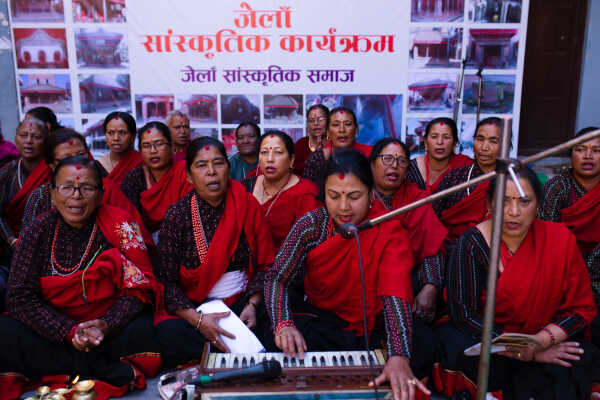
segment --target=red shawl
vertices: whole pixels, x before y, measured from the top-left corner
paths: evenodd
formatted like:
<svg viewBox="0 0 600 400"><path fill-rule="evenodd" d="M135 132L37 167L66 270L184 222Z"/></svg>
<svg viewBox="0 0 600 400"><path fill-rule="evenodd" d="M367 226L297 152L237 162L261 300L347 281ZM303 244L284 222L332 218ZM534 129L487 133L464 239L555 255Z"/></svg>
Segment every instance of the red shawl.
<svg viewBox="0 0 600 400"><path fill-rule="evenodd" d="M285 240L294 223L302 216L308 212L323 205L317 199L318 189L316 185L310 181L302 178L297 184L282 192L274 203L275 197L261 205L266 222L272 236L275 250L278 251Z"/></svg>
<svg viewBox="0 0 600 400"><path fill-rule="evenodd" d="M356 241L345 239L338 234L330 238L308 253L306 261L306 273L304 286L309 303L318 308L332 311L349 323L349 328L358 336L363 336L362 317L362 297L360 273ZM393 296L401 298L412 304L411 271L413 267L413 259L406 231L399 224L388 221L359 233L365 276L368 326L369 332L374 328L376 316L382 308L381 296ZM367 218L373 218L380 214L372 208Z"/></svg>
<svg viewBox="0 0 600 400"><path fill-rule="evenodd" d="M430 184L427 188L429 193L436 193L438 190L443 177L447 175L451 171L457 168L473 164L473 160L469 157L462 154L451 154L448 167L442 173L434 183ZM429 157L426 154L425 157Z"/></svg>
<svg viewBox="0 0 600 400"><path fill-rule="evenodd" d="M425 258L436 254L445 249L443 245L448 231L444 225L440 222L430 203L396 217L401 221L407 231L416 263L422 263ZM405 181L394 195L392 205L392 209L397 209L427 196L427 192L419 189L415 183ZM379 200L374 201L374 207L378 207L382 213L388 212L384 204Z"/></svg>
<svg viewBox="0 0 600 400"><path fill-rule="evenodd" d="M463 199L453 206L443 211L440 220L448 228L448 239L453 242L460 237L466 230L478 224L486 219L487 207L486 198L489 186L489 181L478 184L475 190L471 189L471 194Z"/></svg>
<svg viewBox="0 0 600 400"><path fill-rule="evenodd" d="M575 236L562 224L538 220L534 220L527 235L514 255L511 257L504 245L501 258L504 269L498 280L495 314L495 321L503 326L505 332L515 332L529 334L535 334L557 315L577 312L589 325L596 315L596 309L589 276L585 263L577 245Z"/></svg>
<svg viewBox="0 0 600 400"><path fill-rule="evenodd" d="M309 145L309 135L301 138L295 143L294 152L295 157L294 162L294 173L302 177L302 175L306 161L311 152Z"/></svg>
<svg viewBox="0 0 600 400"><path fill-rule="evenodd" d="M372 146L361 144L355 141L351 147L359 151L368 158L369 158L372 150ZM329 140L324 146L324 148L329 148L332 152L333 148L333 143Z"/></svg>
<svg viewBox="0 0 600 400"><path fill-rule="evenodd" d="M108 178L114 181L120 186L123 180L126 173L130 171L138 166L142 165L142 161L141 156L139 152L133 149L131 149L126 153L109 174Z"/></svg>
<svg viewBox="0 0 600 400"><path fill-rule="evenodd" d="M186 162L187 145L186 148L183 150L177 151L173 153L173 162L182 161Z"/></svg>
<svg viewBox="0 0 600 400"><path fill-rule="evenodd" d="M575 235L581 250L587 253L591 251L600 241L600 184L598 184L578 200L570 207L566 208L561 211L561 220Z"/></svg>
<svg viewBox="0 0 600 400"><path fill-rule="evenodd" d="M40 186L50 181L50 176L51 172L44 160L41 160L27 178L18 192L9 203L6 208L7 221L16 236L19 233L26 203L32 191L36 189Z"/></svg>
<svg viewBox="0 0 600 400"><path fill-rule="evenodd" d="M175 162L166 174L161 177L151 188L144 191L140 194L140 202L143 209L143 216L147 227L152 233L159 229L161 221L167 209L174 203L183 197L194 188L186 179L186 164L183 162Z"/></svg>
<svg viewBox="0 0 600 400"><path fill-rule="evenodd" d="M236 249L242 229L248 241L251 253L251 260L248 272L249 283L257 271L271 265L274 260L274 252L271 238L260 206L251 194L247 193L244 187L238 182L230 179L225 199L225 211L220 219L215 233L210 243L206 256L198 268L191 269L181 266L179 270L180 284L185 294L190 300L199 303L205 300L208 293L225 272Z"/></svg>

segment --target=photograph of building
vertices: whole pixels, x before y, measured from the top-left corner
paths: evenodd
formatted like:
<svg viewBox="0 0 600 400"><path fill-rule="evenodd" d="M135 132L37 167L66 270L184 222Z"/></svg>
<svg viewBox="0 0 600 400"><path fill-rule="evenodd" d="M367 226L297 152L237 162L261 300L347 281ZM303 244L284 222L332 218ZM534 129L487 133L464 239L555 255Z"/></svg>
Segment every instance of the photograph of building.
<svg viewBox="0 0 600 400"><path fill-rule="evenodd" d="M436 28L417 27L411 29L409 43L409 68L459 68L461 65L462 53L462 40L463 32L462 28Z"/></svg>
<svg viewBox="0 0 600 400"><path fill-rule="evenodd" d="M467 54L467 67L472 68L478 68L482 65L484 68L503 69L511 69L516 68L518 53L518 48L520 35L517 29L470 29Z"/></svg>
<svg viewBox="0 0 600 400"><path fill-rule="evenodd" d="M118 110L127 112L131 112L130 78L128 74L83 74L79 76L79 85L81 108L82 113L89 113Z"/></svg>
<svg viewBox="0 0 600 400"><path fill-rule="evenodd" d="M409 74L408 85L408 111L439 111L452 112L456 90L456 75L452 73L426 74L413 73Z"/></svg>
<svg viewBox="0 0 600 400"><path fill-rule="evenodd" d="M208 128L200 127L202 128L197 127L193 127L190 132L190 136L191 140L204 136L209 136L215 139L218 139L218 129L216 128Z"/></svg>
<svg viewBox="0 0 600 400"><path fill-rule="evenodd" d="M228 156L230 157L234 155L238 152L236 144L235 132L235 128L222 128L221 133L221 140L225 147Z"/></svg>
<svg viewBox="0 0 600 400"><path fill-rule="evenodd" d="M257 124L260 123L260 99L258 95L221 95L221 123L226 124L238 124L244 121L249 121Z"/></svg>
<svg viewBox="0 0 600 400"><path fill-rule="evenodd" d="M281 131L289 135L294 142L294 143L298 140L304 136L304 128L299 128L277 127L267 127L269 128L264 128L263 133L266 134L270 132L270 131L274 131L276 130Z"/></svg>
<svg viewBox="0 0 600 400"><path fill-rule="evenodd" d="M513 111L515 86L515 75L485 75L484 73L483 78L481 100L481 114L511 114ZM465 75L464 82L464 95L463 114L476 113L477 107L478 80L475 75Z"/></svg>
<svg viewBox="0 0 600 400"><path fill-rule="evenodd" d="M127 41L127 35L125 29L113 29L109 30L102 28L96 29L75 29L75 40L77 64L79 68L127 68L129 64Z"/></svg>
<svg viewBox="0 0 600 400"><path fill-rule="evenodd" d="M426 153L425 152L424 142L425 128L427 124L434 116L430 117L426 117L414 118L408 117L406 123L405 142L409 149L412 157Z"/></svg>
<svg viewBox="0 0 600 400"><path fill-rule="evenodd" d="M411 22L431 22L433 21L456 22L464 20L464 0L411 0Z"/></svg>
<svg viewBox="0 0 600 400"><path fill-rule="evenodd" d="M191 122L200 123L218 123L217 106L217 95L184 95L176 97L176 109L178 109L185 113L189 118Z"/></svg>
<svg viewBox="0 0 600 400"><path fill-rule="evenodd" d="M263 101L264 115L264 122L267 124L284 124L303 125L302 95L264 95Z"/></svg>
<svg viewBox="0 0 600 400"><path fill-rule="evenodd" d="M68 68L68 59L66 42L65 29L52 29L48 28L40 29L31 29L17 28L13 30L15 45L17 64L17 68Z"/></svg>
<svg viewBox="0 0 600 400"><path fill-rule="evenodd" d="M82 131L89 149L93 156L96 159L101 157L109 151L106 141L106 137L103 128L103 119L97 119L82 119Z"/></svg>
<svg viewBox="0 0 600 400"><path fill-rule="evenodd" d="M163 122L168 113L174 109L174 95L153 95L149 94L139 95L135 94L135 98L136 118L138 122L146 122L156 120Z"/></svg>
<svg viewBox="0 0 600 400"><path fill-rule="evenodd" d="M126 7L125 0L72 0L73 16L74 22L106 22L113 23L126 22Z"/></svg>
<svg viewBox="0 0 600 400"><path fill-rule="evenodd" d="M64 22L64 15L63 0L13 0L9 2L12 20L14 22Z"/></svg>
<svg viewBox="0 0 600 400"><path fill-rule="evenodd" d="M522 10L522 0L470 0L468 13L470 21L481 23L520 23Z"/></svg>
<svg viewBox="0 0 600 400"><path fill-rule="evenodd" d="M19 91L21 108L24 113L33 107L44 106L50 108L56 113L69 113L73 111L72 100L70 77L68 74L22 74L18 76L19 82Z"/></svg>

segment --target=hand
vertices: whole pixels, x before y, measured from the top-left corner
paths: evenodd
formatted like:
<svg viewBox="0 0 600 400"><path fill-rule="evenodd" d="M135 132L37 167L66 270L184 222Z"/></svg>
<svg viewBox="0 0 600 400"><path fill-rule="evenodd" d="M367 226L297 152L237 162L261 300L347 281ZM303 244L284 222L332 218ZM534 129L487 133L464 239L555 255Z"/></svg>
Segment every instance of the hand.
<svg viewBox="0 0 600 400"><path fill-rule="evenodd" d="M413 400L415 395L415 390L417 388L427 395L431 394L430 392L421 381L415 378L410 367L408 358L403 356L393 356L388 359L382 372L375 380L375 384L379 385L389 380L394 396L394 400ZM373 385L372 381L369 386Z"/></svg>
<svg viewBox="0 0 600 400"><path fill-rule="evenodd" d="M101 344L108 330L108 325L104 320L96 319L80 323L76 328L74 336L73 335L72 343L75 348L81 351L88 351L92 347L96 347Z"/></svg>
<svg viewBox="0 0 600 400"><path fill-rule="evenodd" d="M304 354L307 350L306 344L302 334L297 328L288 326L280 329L275 336L275 342L276 346L282 350L285 354L291 357L295 357L297 352L299 359L304 359Z"/></svg>
<svg viewBox="0 0 600 400"><path fill-rule="evenodd" d="M198 329L205 338L211 341L211 343L223 352L230 352L228 346L224 343L220 337L220 334L235 340L235 336L227 331L218 326L218 321L222 318L226 317L230 314L230 310L226 312L223 312L204 314L202 320Z"/></svg>
<svg viewBox="0 0 600 400"><path fill-rule="evenodd" d="M570 367L573 365L566 360L578 361L580 359L580 355L584 353L584 351L578 342L562 342L539 352L534 355L534 359L536 362L560 365L564 367Z"/></svg>
<svg viewBox="0 0 600 400"><path fill-rule="evenodd" d="M240 319L244 322L249 329L255 328L256 324L256 314L257 308L254 304L249 302L244 308L242 311L240 315Z"/></svg>
<svg viewBox="0 0 600 400"><path fill-rule="evenodd" d="M521 361L528 362L533 361L534 357L537 352L541 350L541 347L531 344L527 346L507 346L505 351L500 352L497 354L504 356L516 359Z"/></svg>
<svg viewBox="0 0 600 400"><path fill-rule="evenodd" d="M437 299L438 291L437 287L431 284L426 284L415 298L414 307L416 315L420 317L420 319L426 322L432 322L435 316Z"/></svg>

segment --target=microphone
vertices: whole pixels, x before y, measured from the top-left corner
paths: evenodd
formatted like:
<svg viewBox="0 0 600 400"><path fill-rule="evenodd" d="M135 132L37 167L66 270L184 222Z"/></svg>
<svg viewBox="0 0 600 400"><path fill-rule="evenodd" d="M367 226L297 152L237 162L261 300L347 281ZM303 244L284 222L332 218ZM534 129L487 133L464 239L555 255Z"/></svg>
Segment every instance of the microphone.
<svg viewBox="0 0 600 400"><path fill-rule="evenodd" d="M236 370L217 372L210 375L202 375L187 382L188 385L202 385L213 382L241 379L271 379L281 375L281 364L276 360L272 359L270 360L264 360L259 364L249 367Z"/></svg>
<svg viewBox="0 0 600 400"><path fill-rule="evenodd" d="M340 227L339 232L343 238L348 239L349 239L354 237L354 233L358 231L358 230L357 226L351 223L345 223Z"/></svg>

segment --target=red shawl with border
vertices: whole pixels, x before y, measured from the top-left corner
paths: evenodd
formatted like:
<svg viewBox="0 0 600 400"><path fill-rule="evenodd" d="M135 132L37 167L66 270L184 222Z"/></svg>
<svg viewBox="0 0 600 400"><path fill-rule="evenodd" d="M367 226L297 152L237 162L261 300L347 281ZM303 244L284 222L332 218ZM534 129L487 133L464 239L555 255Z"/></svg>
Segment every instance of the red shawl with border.
<svg viewBox="0 0 600 400"><path fill-rule="evenodd" d="M51 172L44 160L41 160L27 178L18 192L9 203L6 208L7 221L15 234L18 235L21 227L21 223L26 203L32 191L36 189L43 184L50 182Z"/></svg>
<svg viewBox="0 0 600 400"><path fill-rule="evenodd" d="M170 206L183 197L194 188L186 179L186 164L180 161L174 163L167 173L160 178L151 188L144 191L140 194L140 202L143 209L143 217L147 227L152 233L160 228L161 221L166 211Z"/></svg>
<svg viewBox="0 0 600 400"><path fill-rule="evenodd" d="M569 229L575 234L581 251L588 253L592 251L595 246L600 242L600 183L599 183L578 200L570 207L566 208L561 211L561 221L566 224Z"/></svg>
<svg viewBox="0 0 600 400"><path fill-rule="evenodd" d="M337 234L309 252L306 261L306 273L304 286L309 303L319 308L331 311L349 323L349 329L359 336L363 336L362 317L362 294L357 245L355 240L344 239L341 235ZM377 313L383 308L380 296L393 296L403 299L412 305L413 299L411 283L411 271L413 267L413 258L408 239L408 234L400 224L389 221L359 232L366 286L367 325L370 332L374 328ZM368 220L381 214L372 208Z"/></svg>
<svg viewBox="0 0 600 400"><path fill-rule="evenodd" d="M115 182L120 186L126 174L126 173L139 166L142 165L142 160L141 156L139 152L131 148L117 164L109 174L107 178L111 179Z"/></svg>
<svg viewBox="0 0 600 400"><path fill-rule="evenodd" d="M436 193L443 178L451 171L457 168L473 164L474 161L469 157L462 154L452 154L449 160L449 164L445 171L443 171L436 181L428 186L427 189L429 193Z"/></svg>
<svg viewBox="0 0 600 400"><path fill-rule="evenodd" d="M355 141L351 147L359 151L368 158L369 158L372 150L372 146L359 143ZM329 148L331 152L332 150L333 152L333 143L329 140L324 146L323 148Z"/></svg>
<svg viewBox="0 0 600 400"><path fill-rule="evenodd" d="M250 282L257 271L269 266L274 262L274 253L271 236L268 230L261 207L251 194L247 193L244 187L238 182L230 179L225 199L225 212L221 217L204 259L198 268L190 269L180 265L179 274L179 282L185 294L190 300L199 303L205 300L207 295L215 284L224 274L237 247L240 235L243 230L250 247L251 257L248 273L248 281Z"/></svg>
<svg viewBox="0 0 600 400"><path fill-rule="evenodd" d="M471 189L471 194L466 197L453 206L443 211L440 220L448 228L448 240L455 241L468 229L482 222L486 219L487 209L487 205L486 198L489 187L489 181L478 184L475 190Z"/></svg>
<svg viewBox="0 0 600 400"><path fill-rule="evenodd" d="M501 259L504 269L498 280L495 314L495 321L502 324L505 332L515 332L529 334L534 334L550 322L557 314L578 313L589 325L597 313L587 268L577 245L575 236L562 224L535 219L527 235L513 257L503 245Z"/></svg>

